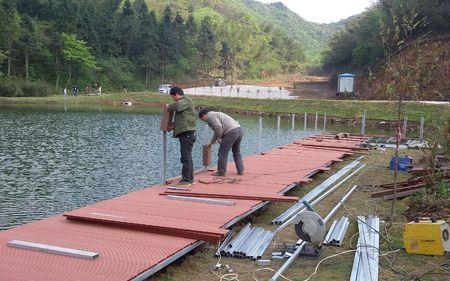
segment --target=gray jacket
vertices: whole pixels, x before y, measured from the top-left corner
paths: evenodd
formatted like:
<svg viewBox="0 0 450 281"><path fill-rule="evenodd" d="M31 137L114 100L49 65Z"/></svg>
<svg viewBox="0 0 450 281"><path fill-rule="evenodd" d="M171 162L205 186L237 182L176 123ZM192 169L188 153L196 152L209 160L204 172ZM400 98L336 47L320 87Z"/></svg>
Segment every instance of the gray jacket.
<svg viewBox="0 0 450 281"><path fill-rule="evenodd" d="M214 132L213 138L211 140L211 144L214 144L217 140L221 141L224 135L236 128L237 128L241 127L239 123L229 116L225 114L220 112L211 111L207 113L208 118L207 122L209 126Z"/></svg>

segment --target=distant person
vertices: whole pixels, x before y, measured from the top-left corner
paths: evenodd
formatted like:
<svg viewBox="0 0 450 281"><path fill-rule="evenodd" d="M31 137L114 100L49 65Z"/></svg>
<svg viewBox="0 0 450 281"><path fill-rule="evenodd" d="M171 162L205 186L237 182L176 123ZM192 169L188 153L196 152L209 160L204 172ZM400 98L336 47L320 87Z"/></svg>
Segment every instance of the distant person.
<svg viewBox="0 0 450 281"><path fill-rule="evenodd" d="M98 93L101 97L102 93L102 86L100 86L102 85L98 86Z"/></svg>
<svg viewBox="0 0 450 281"><path fill-rule="evenodd" d="M192 149L196 139L196 125L195 121L196 117L192 100L184 94L183 90L179 87L172 87L170 90L170 96L175 102L168 105L168 110L174 112L174 121L171 126L174 130L173 134L174 138L178 138L180 145L180 152L181 156L180 160L182 164L182 178L178 184L182 186L187 186L194 183L194 172L192 156Z"/></svg>
<svg viewBox="0 0 450 281"><path fill-rule="evenodd" d="M214 176L226 177L227 162L229 151L232 150L234 160L237 172L239 175L243 175L244 171L244 167L240 147L243 136L243 130L239 123L226 114L219 112L211 111L207 109L202 109L199 113L199 118L208 123L209 127L215 132L208 146L211 146L216 143L220 144L218 155L218 166L217 171L212 175Z"/></svg>
<svg viewBox="0 0 450 281"><path fill-rule="evenodd" d="M65 87L63 93L65 98L68 94L67 91L67 87Z"/></svg>
<svg viewBox="0 0 450 281"><path fill-rule="evenodd" d="M127 86L127 85L125 82L123 85L123 91L124 93L128 93Z"/></svg>
<svg viewBox="0 0 450 281"><path fill-rule="evenodd" d="M74 96L78 96L79 87L76 85L74 85L73 88L73 94Z"/></svg>

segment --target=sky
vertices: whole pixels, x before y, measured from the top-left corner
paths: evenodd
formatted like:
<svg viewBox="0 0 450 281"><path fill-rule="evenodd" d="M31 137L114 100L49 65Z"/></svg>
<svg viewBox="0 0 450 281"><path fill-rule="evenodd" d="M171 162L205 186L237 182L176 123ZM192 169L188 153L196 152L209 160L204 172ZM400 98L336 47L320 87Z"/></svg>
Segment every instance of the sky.
<svg viewBox="0 0 450 281"><path fill-rule="evenodd" d="M365 9L371 6L377 0L257 0L265 3L280 2L284 3L287 7L298 14L303 18L309 21L320 23L326 23L335 22L365 11Z"/></svg>

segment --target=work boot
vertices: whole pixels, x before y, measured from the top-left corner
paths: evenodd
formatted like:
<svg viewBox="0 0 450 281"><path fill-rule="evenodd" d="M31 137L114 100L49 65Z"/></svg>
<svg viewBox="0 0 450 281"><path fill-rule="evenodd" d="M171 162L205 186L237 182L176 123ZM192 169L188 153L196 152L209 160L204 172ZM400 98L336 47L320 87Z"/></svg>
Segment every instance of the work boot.
<svg viewBox="0 0 450 281"><path fill-rule="evenodd" d="M213 173L212 176L221 177L225 177L226 176L225 173L223 173L216 171L218 172Z"/></svg>

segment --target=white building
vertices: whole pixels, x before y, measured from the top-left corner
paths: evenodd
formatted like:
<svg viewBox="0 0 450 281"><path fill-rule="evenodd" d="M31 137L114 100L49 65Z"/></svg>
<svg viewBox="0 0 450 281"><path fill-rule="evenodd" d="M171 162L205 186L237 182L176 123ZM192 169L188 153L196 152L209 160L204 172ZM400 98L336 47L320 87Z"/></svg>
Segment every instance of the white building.
<svg viewBox="0 0 450 281"><path fill-rule="evenodd" d="M349 73L346 73L338 75L338 92L341 93L352 93L354 88L354 79L356 76L356 75Z"/></svg>

